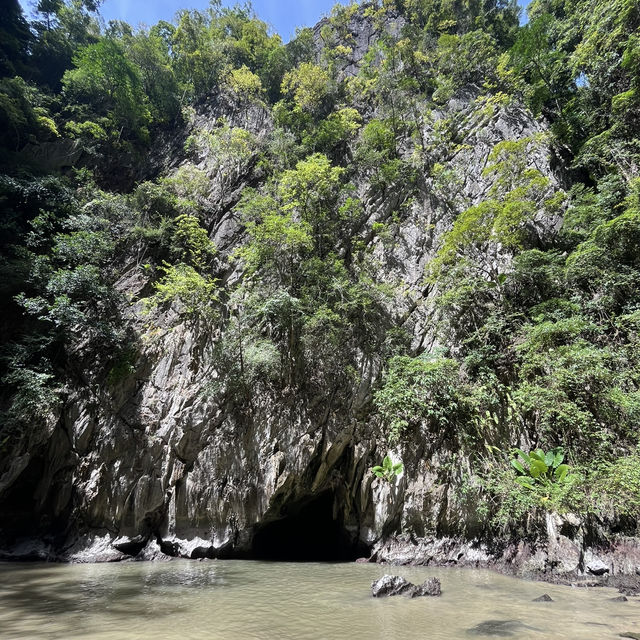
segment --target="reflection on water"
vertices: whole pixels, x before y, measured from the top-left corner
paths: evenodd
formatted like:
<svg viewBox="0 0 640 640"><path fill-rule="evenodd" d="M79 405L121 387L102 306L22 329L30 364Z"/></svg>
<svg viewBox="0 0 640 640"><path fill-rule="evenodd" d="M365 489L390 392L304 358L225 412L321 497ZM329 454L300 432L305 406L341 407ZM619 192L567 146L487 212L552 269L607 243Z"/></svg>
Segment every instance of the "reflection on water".
<svg viewBox="0 0 640 640"><path fill-rule="evenodd" d="M127 640L250 640L317 640L347 638L351 640L408 640L513 637L519 640L612 639L627 631L640 633L640 598L630 598L628 602L612 602L617 592L606 589L575 589L521 581L484 571L395 567L355 564L304 564L226 561L195 562L176 561L167 563L135 563L92 565L48 565L0 564L0 637L4 640L66 639ZM442 581L442 598L407 598L375 599L370 596L370 583L385 573L397 573L417 583L434 574ZM543 593L548 593L555 602L531 602Z"/></svg>

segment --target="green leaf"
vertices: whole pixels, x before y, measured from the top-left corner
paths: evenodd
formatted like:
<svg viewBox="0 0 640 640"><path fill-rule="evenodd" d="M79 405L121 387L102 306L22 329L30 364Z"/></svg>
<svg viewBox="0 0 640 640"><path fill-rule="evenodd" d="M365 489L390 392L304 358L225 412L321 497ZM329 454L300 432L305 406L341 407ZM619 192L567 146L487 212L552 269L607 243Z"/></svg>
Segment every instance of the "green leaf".
<svg viewBox="0 0 640 640"><path fill-rule="evenodd" d="M544 461L547 467L553 467L554 463L555 456L553 451L550 451L546 453L544 457Z"/></svg>
<svg viewBox="0 0 640 640"><path fill-rule="evenodd" d="M563 482L566 478L569 470L569 466L565 464L560 464L556 469L554 475L557 482Z"/></svg>
<svg viewBox="0 0 640 640"><path fill-rule="evenodd" d="M537 478L546 474L548 470L547 466L542 460L533 459L531 462L530 471L532 477Z"/></svg>
<svg viewBox="0 0 640 640"><path fill-rule="evenodd" d="M399 462L394 465L392 471L397 475L401 474L404 468L403 463Z"/></svg>
<svg viewBox="0 0 640 640"><path fill-rule="evenodd" d="M531 460L536 460L544 463L544 452L541 452L541 450L536 450L538 451L531 451L529 455L529 456Z"/></svg>
<svg viewBox="0 0 640 640"><path fill-rule="evenodd" d="M392 462L391 458L389 456L385 456L384 460L383 461L383 465L382 465L385 470L391 470L393 465Z"/></svg>
<svg viewBox="0 0 640 640"><path fill-rule="evenodd" d="M516 448L515 451L523 460L525 463L529 464L530 462L530 456L526 453L520 449Z"/></svg>
<svg viewBox="0 0 640 640"><path fill-rule="evenodd" d="M375 466L370 470L374 473L383 473L384 471L384 469L380 466Z"/></svg>
<svg viewBox="0 0 640 640"><path fill-rule="evenodd" d="M511 465L519 472L523 474L527 474L523 466L518 460L514 459L512 460L511 461Z"/></svg>
<svg viewBox="0 0 640 640"><path fill-rule="evenodd" d="M559 467L562 463L564 460L564 456L565 458L564 452L562 448L558 448L553 452L555 453L553 465L555 467Z"/></svg>
<svg viewBox="0 0 640 640"><path fill-rule="evenodd" d="M376 471L375 474L378 478L384 478L385 476L384 472Z"/></svg>
<svg viewBox="0 0 640 640"><path fill-rule="evenodd" d="M532 481L528 478L523 476L518 476L515 480L517 483L526 488L533 490L535 489L535 486L530 482Z"/></svg>

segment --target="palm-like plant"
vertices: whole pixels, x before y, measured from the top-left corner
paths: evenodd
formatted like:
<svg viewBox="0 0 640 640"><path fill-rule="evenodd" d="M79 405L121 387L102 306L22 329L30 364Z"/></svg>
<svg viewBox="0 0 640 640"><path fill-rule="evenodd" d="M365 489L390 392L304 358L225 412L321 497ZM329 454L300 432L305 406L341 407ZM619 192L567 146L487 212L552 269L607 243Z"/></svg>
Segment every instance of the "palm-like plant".
<svg viewBox="0 0 640 640"><path fill-rule="evenodd" d="M396 476L400 475L403 471L404 467L402 462L393 463L390 456L386 455L381 466L375 466L370 469L377 477L389 482Z"/></svg>
<svg viewBox="0 0 640 640"><path fill-rule="evenodd" d="M535 489L536 482L546 487L554 483L560 484L574 477L569 473L570 467L564 461L565 455L562 447L557 447L547 452L539 449L526 453L520 449L514 449L517 457L511 460L511 464L520 475L515 479L519 484L529 489Z"/></svg>

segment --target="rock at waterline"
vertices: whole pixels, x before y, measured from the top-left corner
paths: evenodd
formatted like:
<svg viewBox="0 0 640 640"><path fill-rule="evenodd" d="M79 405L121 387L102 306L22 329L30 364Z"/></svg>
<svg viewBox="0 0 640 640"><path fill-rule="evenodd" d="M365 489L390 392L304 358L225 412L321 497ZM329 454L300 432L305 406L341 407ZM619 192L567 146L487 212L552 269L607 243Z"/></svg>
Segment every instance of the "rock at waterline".
<svg viewBox="0 0 640 640"><path fill-rule="evenodd" d="M406 595L410 597L431 596L441 596L441 582L436 578L430 578L421 585L415 585L400 576L386 575L371 584L372 593L373 597L380 597L402 595Z"/></svg>
<svg viewBox="0 0 640 640"><path fill-rule="evenodd" d="M588 563L586 567L587 571L588 572L593 575L600 576L605 574L609 572L609 567L605 563L600 560L596 559Z"/></svg>
<svg viewBox="0 0 640 640"><path fill-rule="evenodd" d="M116 539L113 543L113 547L122 553L131 556L137 556L147 544L149 539L150 538L139 535L132 538L127 536L123 536Z"/></svg>
<svg viewBox="0 0 640 640"><path fill-rule="evenodd" d="M406 594L414 585L405 579L399 576L394 576L386 575L378 580L373 582L371 587L373 597L382 597Z"/></svg>
<svg viewBox="0 0 640 640"><path fill-rule="evenodd" d="M629 632L625 632L618 635L623 638L630 638L633 640L640 640L640 633Z"/></svg>
<svg viewBox="0 0 640 640"><path fill-rule="evenodd" d="M546 593L532 600L534 602L554 602L554 600Z"/></svg>
<svg viewBox="0 0 640 640"><path fill-rule="evenodd" d="M621 596L610 598L610 601L615 602L627 602L628 600L628 598L626 596L622 595Z"/></svg>
<svg viewBox="0 0 640 640"><path fill-rule="evenodd" d="M489 620L479 624L476 626L467 630L468 635L496 637L505 637L516 636L524 630L537 630L536 628L525 624L517 620Z"/></svg>
<svg viewBox="0 0 640 640"><path fill-rule="evenodd" d="M609 586L614 586L618 587L618 592L626 596L635 596L640 595L640 580L635 576L618 576L613 579L609 578L608 583Z"/></svg>

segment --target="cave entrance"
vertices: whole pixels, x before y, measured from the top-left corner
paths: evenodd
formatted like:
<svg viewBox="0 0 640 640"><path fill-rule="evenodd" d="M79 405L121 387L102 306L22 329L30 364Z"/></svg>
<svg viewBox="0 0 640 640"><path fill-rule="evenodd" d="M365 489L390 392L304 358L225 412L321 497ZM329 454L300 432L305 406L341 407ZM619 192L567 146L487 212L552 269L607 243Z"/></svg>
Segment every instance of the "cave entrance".
<svg viewBox="0 0 640 640"><path fill-rule="evenodd" d="M369 554L369 548L359 541L345 529L341 521L334 519L333 510L335 496L333 492L327 491L315 497L290 506L282 518L261 525L254 535L251 556L256 559L304 562L329 562L350 561Z"/></svg>

